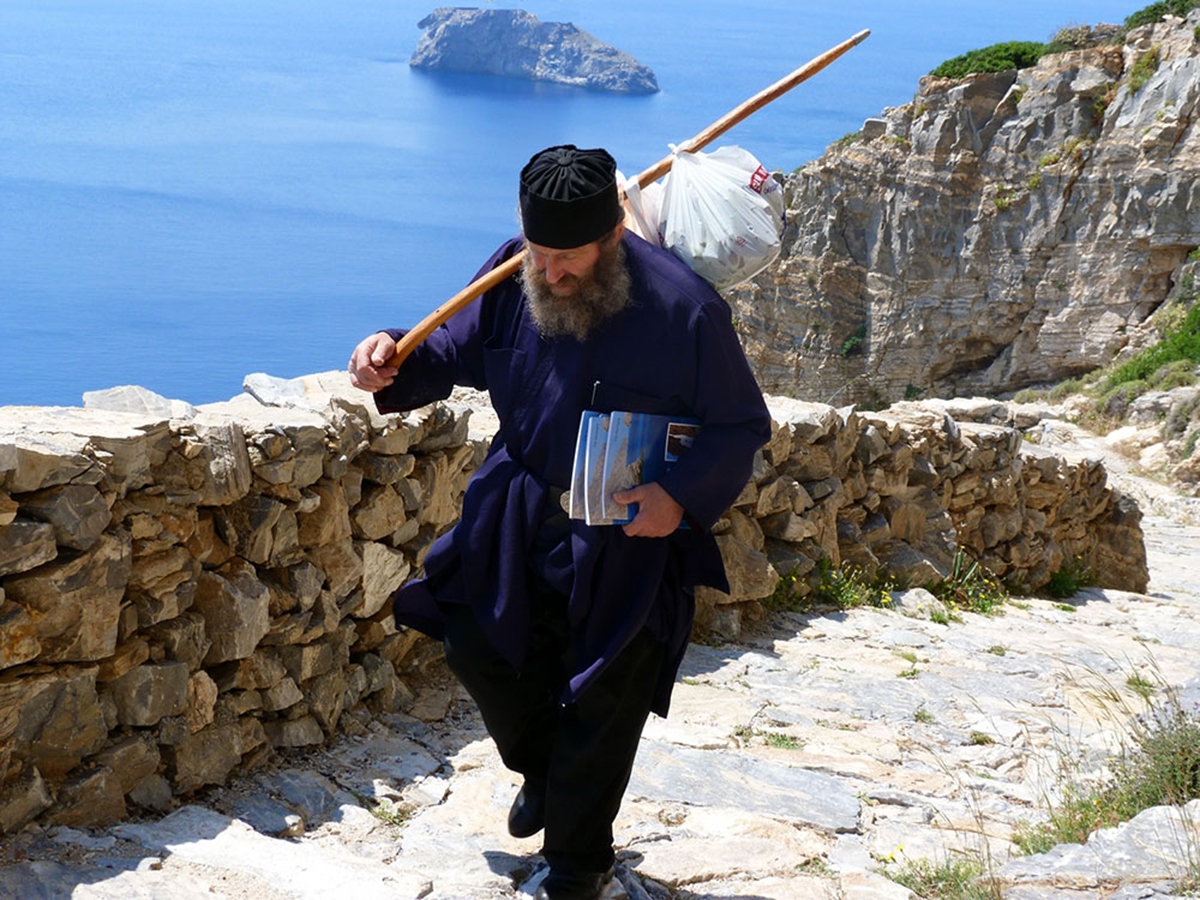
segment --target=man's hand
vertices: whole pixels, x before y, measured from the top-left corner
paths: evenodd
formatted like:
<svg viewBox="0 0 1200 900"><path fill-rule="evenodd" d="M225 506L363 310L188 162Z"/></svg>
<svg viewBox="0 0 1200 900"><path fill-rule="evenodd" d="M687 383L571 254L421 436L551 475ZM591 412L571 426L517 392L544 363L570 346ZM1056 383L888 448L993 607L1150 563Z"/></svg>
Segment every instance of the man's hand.
<svg viewBox="0 0 1200 900"><path fill-rule="evenodd" d="M385 364L395 355L396 343L388 334L381 332L370 335L358 344L351 356L348 367L351 383L359 389L370 392L375 392L392 384L398 370Z"/></svg>
<svg viewBox="0 0 1200 900"><path fill-rule="evenodd" d="M613 498L617 503L624 504L634 503L639 504L637 514L631 522L623 526L624 533L628 536L653 537L664 537L674 532L682 520L684 509L656 482L636 486L628 490L614 493Z"/></svg>

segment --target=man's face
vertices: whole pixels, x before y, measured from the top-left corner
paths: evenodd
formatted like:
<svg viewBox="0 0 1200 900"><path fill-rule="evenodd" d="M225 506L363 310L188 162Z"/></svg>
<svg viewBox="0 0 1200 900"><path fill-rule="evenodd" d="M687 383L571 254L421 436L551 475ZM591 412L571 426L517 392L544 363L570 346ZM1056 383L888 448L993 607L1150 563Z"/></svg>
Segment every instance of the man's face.
<svg viewBox="0 0 1200 900"><path fill-rule="evenodd" d="M575 295L582 284L593 280L595 266L601 255L601 241L596 241L576 248L562 249L548 248L526 240L526 248L534 266L541 275L550 293L556 297L566 299Z"/></svg>
<svg viewBox="0 0 1200 900"><path fill-rule="evenodd" d="M547 337L570 336L582 341L595 326L626 307L629 301L630 281L620 240L623 228L618 227L614 232L598 241L576 248L555 250L526 241L527 251L520 276L529 311L541 333Z"/></svg>

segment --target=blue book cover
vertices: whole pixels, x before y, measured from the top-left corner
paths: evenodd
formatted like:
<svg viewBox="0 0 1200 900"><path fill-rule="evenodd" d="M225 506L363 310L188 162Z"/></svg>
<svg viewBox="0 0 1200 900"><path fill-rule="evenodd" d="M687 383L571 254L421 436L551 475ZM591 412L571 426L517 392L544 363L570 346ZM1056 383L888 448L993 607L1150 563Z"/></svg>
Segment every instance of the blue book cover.
<svg viewBox="0 0 1200 900"><path fill-rule="evenodd" d="M601 414L590 410L585 410L581 416L574 455L572 477L569 489L569 518L581 520L587 520L585 497L587 481L587 452L590 422Z"/></svg>
<svg viewBox="0 0 1200 900"><path fill-rule="evenodd" d="M627 524L637 513L636 504L625 505L617 503L611 498L613 494L640 484L656 482L690 446L699 430L698 420L687 417L615 411L610 416L600 493L603 517L615 524Z"/></svg>
<svg viewBox="0 0 1200 900"><path fill-rule="evenodd" d="M611 519L604 517L602 490L609 426L611 418L609 414L601 413L592 416L587 423L587 438L585 448L585 461L583 498L586 522L590 525L601 525L612 524Z"/></svg>

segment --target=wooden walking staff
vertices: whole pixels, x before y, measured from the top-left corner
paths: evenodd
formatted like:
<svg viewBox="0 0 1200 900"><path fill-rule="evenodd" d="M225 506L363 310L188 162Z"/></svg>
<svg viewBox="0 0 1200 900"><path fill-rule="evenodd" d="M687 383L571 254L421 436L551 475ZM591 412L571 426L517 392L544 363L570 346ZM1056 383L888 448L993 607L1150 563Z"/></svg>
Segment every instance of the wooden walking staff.
<svg viewBox="0 0 1200 900"><path fill-rule="evenodd" d="M869 36L870 30L863 30L852 37L818 56L735 108L688 141L678 146L677 152L696 152L766 105L818 72ZM417 346L442 324L478 297L518 271L526 254L523 249L464 288L427 316L398 342L395 353L387 365L398 368ZM668 172L675 157L672 153L638 175L636 179L639 188L644 188Z"/></svg>

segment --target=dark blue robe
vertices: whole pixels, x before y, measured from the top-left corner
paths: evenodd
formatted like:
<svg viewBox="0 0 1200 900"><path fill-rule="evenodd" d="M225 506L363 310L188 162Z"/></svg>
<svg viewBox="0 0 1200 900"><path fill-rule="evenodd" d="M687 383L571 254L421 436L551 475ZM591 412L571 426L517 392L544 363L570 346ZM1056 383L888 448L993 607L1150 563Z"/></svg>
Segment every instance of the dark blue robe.
<svg viewBox="0 0 1200 900"><path fill-rule="evenodd" d="M467 487L460 522L433 545L425 560L425 577L404 585L393 600L396 622L442 638L442 603L470 603L491 641L519 671L528 648L528 583L531 567L568 598L575 666L564 701L570 701L645 626L667 645L667 665L655 696L654 711L665 716L673 682L693 624L695 585L728 590L723 564L710 529L750 479L755 451L770 438L770 417L732 326L730 310L718 294L675 257L626 232L623 241L632 282L630 306L595 328L583 343L569 337L543 338L530 318L517 278L508 278L439 328L406 360L394 384L375 395L381 413L411 409L448 396L456 384L487 390L501 424L487 457ZM683 508L691 527L664 538L627 537L619 526L591 526L558 516L554 525L544 525L555 513L556 490L569 487L580 416L585 408L685 415L700 419L701 429L693 444L659 483ZM480 276L522 249L520 239L505 243L480 271Z"/></svg>

